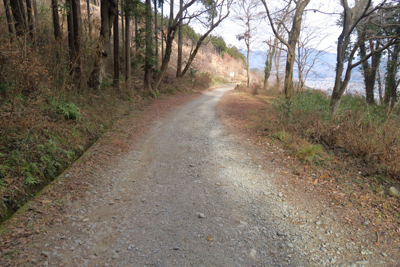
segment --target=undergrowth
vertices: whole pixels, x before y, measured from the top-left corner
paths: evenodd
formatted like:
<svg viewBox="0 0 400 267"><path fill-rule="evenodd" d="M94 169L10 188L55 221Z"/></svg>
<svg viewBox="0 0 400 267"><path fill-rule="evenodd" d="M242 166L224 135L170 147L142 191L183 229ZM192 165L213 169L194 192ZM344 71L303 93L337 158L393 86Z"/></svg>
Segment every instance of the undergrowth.
<svg viewBox="0 0 400 267"><path fill-rule="evenodd" d="M329 109L329 100L324 92L313 90L308 90L294 96L292 100L288 101L283 98L278 98L273 105L277 115L277 119L267 122L267 127L272 133L272 137L284 131L309 141L312 145L300 146L296 148L298 156L303 159L316 159L320 153L320 145L331 151L338 151L362 159L370 174L383 174L395 178L400 176L400 141L399 137L400 119L397 111L387 114L387 107L376 105L367 105L363 97L355 95L347 95L343 96L338 114L332 119Z"/></svg>

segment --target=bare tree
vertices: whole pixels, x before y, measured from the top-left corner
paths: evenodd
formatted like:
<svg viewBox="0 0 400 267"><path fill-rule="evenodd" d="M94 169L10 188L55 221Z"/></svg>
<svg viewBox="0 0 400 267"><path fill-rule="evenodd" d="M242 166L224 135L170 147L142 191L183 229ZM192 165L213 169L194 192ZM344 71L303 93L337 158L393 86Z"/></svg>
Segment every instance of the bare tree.
<svg viewBox="0 0 400 267"><path fill-rule="evenodd" d="M289 0L287 4L282 11L284 13L282 14L294 12L292 19L292 26L290 30L286 28L287 34L287 39L284 38L277 30L275 23L271 14L268 7L266 0L261 0L266 10L269 21L274 34L287 48L287 56L285 74L285 81L284 86L285 96L287 99L291 99L293 91L293 69L295 61L295 52L296 44L300 34L303 13L310 0ZM292 7L292 3L294 3L294 7Z"/></svg>
<svg viewBox="0 0 400 267"><path fill-rule="evenodd" d="M324 29L313 26L310 22L307 26L303 24L301 32L297 42L297 55L296 60L299 79L297 89L299 91L303 90L305 83L310 72L318 62L321 56L322 56L326 53L326 49L319 50L318 48L321 43L327 36L327 34L324 34ZM314 42L318 39L320 40L316 43Z"/></svg>
<svg viewBox="0 0 400 267"><path fill-rule="evenodd" d="M242 40L245 42L247 53L246 60L247 60L246 64L247 78L247 85L249 88L250 82L250 73L249 69L250 61L249 56L251 49L252 51L252 46L256 39L256 30L259 25L261 21L260 19L262 14L258 10L259 4L259 0L243 0L238 2L238 8L234 10L236 14L234 18L238 22L239 26L243 28L244 32L236 36L239 41Z"/></svg>
<svg viewBox="0 0 400 267"><path fill-rule="evenodd" d="M188 0L183 6L177 13L174 18L174 0L170 0L170 14L168 26L167 31L166 45L165 50L165 54L162 60L162 64L158 75L153 87L153 90L157 92L160 85L166 73L169 63L172 50L172 43L175 37L176 32L178 27L184 19L190 20L202 13L201 11L197 12L193 14L188 14L188 8L194 4L197 0Z"/></svg>
<svg viewBox="0 0 400 267"><path fill-rule="evenodd" d="M206 38L219 24L229 16L230 12L230 8L232 4L232 0L216 0L212 2L212 6L209 6L210 10L209 15L205 22L202 23L207 30L198 40L194 49L190 53L188 60L184 69L181 73L179 77L183 77L189 69L193 61L196 56L198 51Z"/></svg>
<svg viewBox="0 0 400 267"><path fill-rule="evenodd" d="M351 78L351 70L361 64L375 54L380 52L397 42L399 35L398 33L392 36L376 36L376 32L367 36L365 35L368 28L366 25L373 23L377 24L380 28L385 27L384 22L380 21L377 11L380 9L386 9L384 6L387 0L382 0L373 7L372 4L372 0L368 0L356 1L353 7L350 7L347 0L342 0L341 5L343 8L343 13L342 32L338 39L337 50L337 57L335 81L330 103L330 110L332 115L336 115L340 102L342 96ZM358 61L353 64L353 60L356 52L362 43L374 39L384 39L388 39L387 43L379 48L367 54ZM364 25L360 34L361 38L350 48L352 34L358 25ZM344 61L348 53L348 61L344 79L342 79L342 75L344 68Z"/></svg>

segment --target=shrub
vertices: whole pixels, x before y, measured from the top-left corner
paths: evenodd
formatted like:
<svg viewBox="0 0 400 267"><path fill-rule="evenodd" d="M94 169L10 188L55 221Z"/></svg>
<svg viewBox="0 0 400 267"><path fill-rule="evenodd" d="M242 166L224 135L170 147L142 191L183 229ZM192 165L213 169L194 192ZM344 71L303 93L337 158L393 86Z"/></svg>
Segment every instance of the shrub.
<svg viewBox="0 0 400 267"><path fill-rule="evenodd" d="M78 120L82 117L81 116L79 112L79 109L75 104L71 103L66 103L62 102L58 104L56 110L58 114L64 115L65 119L70 120L68 119L74 120Z"/></svg>
<svg viewBox="0 0 400 267"><path fill-rule="evenodd" d="M397 178L400 174L400 140L399 135L400 123L400 119L398 115L392 114L388 116L385 107L374 105L367 105L364 98L360 96L350 95L346 95L342 98L339 112L333 121L329 111L329 100L323 92L312 90L308 90L293 97L292 101L288 101L282 98L278 99L274 105L278 118L277 124L273 126L276 132L281 131L282 128L289 133L299 136L315 144L311 146L298 149L297 156L304 159L311 159L321 151L321 145L328 149L338 149L354 156L361 158L368 166L371 172L379 173L383 172ZM276 133L271 137L276 137Z"/></svg>

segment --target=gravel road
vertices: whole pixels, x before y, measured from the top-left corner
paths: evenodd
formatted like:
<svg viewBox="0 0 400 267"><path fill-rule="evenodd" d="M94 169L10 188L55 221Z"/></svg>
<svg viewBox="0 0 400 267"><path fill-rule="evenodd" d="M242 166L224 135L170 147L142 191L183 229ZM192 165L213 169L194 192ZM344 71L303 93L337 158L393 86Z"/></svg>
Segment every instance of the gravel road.
<svg viewBox="0 0 400 267"><path fill-rule="evenodd" d="M215 114L215 107L222 94L233 87L227 86L206 93L201 97L185 105L162 120L155 122L151 129L113 169L98 173L99 179L108 180L107 187L93 187L87 194L85 198L74 203L66 215L67 221L63 226L51 228L38 244L45 261L44 266L343 266L388 266L394 263L370 247L368 241L361 245L348 240L348 235L328 212L320 213L291 205L286 199L286 191L277 188L274 182L278 174L265 165L258 154L245 143L239 141L222 127ZM347 257L345 251L353 256Z"/></svg>

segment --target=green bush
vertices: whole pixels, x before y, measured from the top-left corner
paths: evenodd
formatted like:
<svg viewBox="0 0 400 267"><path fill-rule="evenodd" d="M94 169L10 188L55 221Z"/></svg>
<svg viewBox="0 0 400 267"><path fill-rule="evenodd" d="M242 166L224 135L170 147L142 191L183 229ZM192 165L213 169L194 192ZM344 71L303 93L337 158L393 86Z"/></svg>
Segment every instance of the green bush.
<svg viewBox="0 0 400 267"><path fill-rule="evenodd" d="M75 104L71 103L64 103L62 102L58 104L56 110L58 114L64 115L65 119L70 120L68 119L75 120L79 120L81 117L79 110L79 109Z"/></svg>

